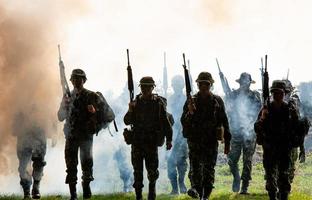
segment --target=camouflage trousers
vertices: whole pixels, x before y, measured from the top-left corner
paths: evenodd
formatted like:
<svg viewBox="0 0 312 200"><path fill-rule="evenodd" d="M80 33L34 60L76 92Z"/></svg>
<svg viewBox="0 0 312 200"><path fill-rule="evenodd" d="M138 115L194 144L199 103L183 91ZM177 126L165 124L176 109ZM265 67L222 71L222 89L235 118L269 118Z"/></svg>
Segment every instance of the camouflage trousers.
<svg viewBox="0 0 312 200"><path fill-rule="evenodd" d="M252 159L255 152L256 145L256 141L254 140L244 140L244 138L239 139L241 140L231 140L231 150L229 154L228 155L228 162L230 169L230 170L234 177L238 177L240 176L242 181L243 181L247 182L253 178L251 178L252 164ZM241 156L242 153L244 155L242 156L243 162L243 167L241 176L240 175L238 163Z"/></svg>
<svg viewBox="0 0 312 200"><path fill-rule="evenodd" d="M214 169L216 164L218 151L218 143L214 144L208 144L206 145L188 141L189 152L190 166L189 176L193 189L194 187L197 191L201 193L202 190L212 189L214 184L215 178L215 169Z"/></svg>
<svg viewBox="0 0 312 200"><path fill-rule="evenodd" d="M289 172L291 160L290 158L291 150L287 149L287 147L279 147L275 145L265 144L263 144L263 165L265 170L266 178L266 189L269 193L272 192L289 193L291 189L291 186L289 178Z"/></svg>
<svg viewBox="0 0 312 200"><path fill-rule="evenodd" d="M25 189L29 189L32 183L32 179L35 181L40 181L43 175L43 170L46 163L44 159L46 152L46 140L44 139L39 141L34 139L30 145L28 141L25 143L22 139L18 138L17 145L17 156L19 161L19 165L18 169L20 177L20 182L21 186ZM27 170L28 164L29 166L32 160L32 173Z"/></svg>
<svg viewBox="0 0 312 200"><path fill-rule="evenodd" d="M144 187L143 182L143 164L145 160L145 165L147 172L147 176L150 183L156 183L157 180L159 176L158 165L159 165L158 154L158 149L157 145L149 145L143 144L141 145L132 145L131 148L131 161L133 166L134 182L133 187L136 189L140 189Z"/></svg>
<svg viewBox="0 0 312 200"><path fill-rule="evenodd" d="M185 143L185 145L181 145L175 144L169 157L167 163L167 169L168 177L171 181L176 182L178 181L180 183L184 182L184 178L188 167L187 161L188 153L186 141L180 141ZM179 147L181 148L176 148Z"/></svg>
<svg viewBox="0 0 312 200"><path fill-rule="evenodd" d="M93 144L93 137L89 138L83 139L70 138L66 139L65 148L65 159L67 170L66 169L67 174L65 182L67 184L76 184L77 182L77 175L78 169L77 171L78 159L78 151L80 148L80 157L82 172L82 180L85 182L89 182L94 180L93 175L93 154L92 150Z"/></svg>
<svg viewBox="0 0 312 200"><path fill-rule="evenodd" d="M296 166L296 162L298 158L298 148L293 148L291 151L290 167L289 172L289 177L290 183L292 183L295 175Z"/></svg>

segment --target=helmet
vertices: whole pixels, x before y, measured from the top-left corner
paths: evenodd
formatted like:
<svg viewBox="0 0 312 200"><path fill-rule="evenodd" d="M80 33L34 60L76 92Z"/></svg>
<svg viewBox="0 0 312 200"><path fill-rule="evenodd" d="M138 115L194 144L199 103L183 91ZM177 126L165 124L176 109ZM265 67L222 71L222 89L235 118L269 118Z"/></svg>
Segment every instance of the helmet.
<svg viewBox="0 0 312 200"><path fill-rule="evenodd" d="M152 77L148 76L144 76L146 77L142 77L140 81L140 85L138 86L147 85L155 86L155 82Z"/></svg>
<svg viewBox="0 0 312 200"><path fill-rule="evenodd" d="M75 76L82 77L84 80L85 82L87 80L85 72L81 69L74 69L72 72L70 80L73 80L71 79Z"/></svg>
<svg viewBox="0 0 312 200"><path fill-rule="evenodd" d="M197 77L196 82L208 82L212 85L214 82L214 81L211 74L208 72L202 72L198 75L198 79Z"/></svg>

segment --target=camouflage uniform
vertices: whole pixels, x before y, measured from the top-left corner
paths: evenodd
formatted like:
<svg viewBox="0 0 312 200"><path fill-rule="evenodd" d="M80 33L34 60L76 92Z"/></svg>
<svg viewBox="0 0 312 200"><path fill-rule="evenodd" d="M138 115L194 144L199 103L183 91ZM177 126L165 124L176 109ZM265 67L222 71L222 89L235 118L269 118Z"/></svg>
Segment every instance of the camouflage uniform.
<svg viewBox="0 0 312 200"><path fill-rule="evenodd" d="M251 78L250 74L246 73L241 73L240 79L236 80L241 86L239 89L233 91L230 95L226 102L230 105L227 108L232 136L231 143L231 150L228 156L228 163L230 167L231 172L234 178L232 188L233 192L238 192L240 188L240 182L242 179L242 183L241 194L247 194L247 190L251 179L252 163L252 159L255 152L256 144L256 136L253 129L253 123L257 120L258 111L261 105L261 100L260 95L257 91L253 91L249 89L251 83L255 83ZM243 154L243 167L241 177L240 174L238 164L241 154Z"/></svg>
<svg viewBox="0 0 312 200"><path fill-rule="evenodd" d="M275 108L272 102L268 106L268 116L264 119L260 118L261 114L260 113L258 119L255 125L255 130L257 134L257 143L263 146L263 165L265 170L266 178L266 189L268 192L270 200L276 200L277 192L279 193L279 199L284 200L288 199L288 195L291 189L291 186L289 178L289 172L291 160L290 161L291 151L291 131L293 130L294 124L296 124L298 114L295 108L290 104L283 102L280 108ZM281 90L285 91L285 83L282 81L274 81L271 88L271 92L275 90Z"/></svg>
<svg viewBox="0 0 312 200"><path fill-rule="evenodd" d="M194 188L200 197L208 198L213 188L215 175L215 171L214 168L216 164L218 151L217 128L223 125L224 129L224 139L227 146L230 144L231 136L229 130L228 120L225 111L223 100L218 96L213 94L206 99L201 98L200 93L198 93L192 97L196 108L195 113L190 114L187 106L188 102L185 103L181 120L183 128L183 134L187 139L189 151L190 167L191 168L189 176L192 181L192 188L188 192L189 196L196 197L193 193ZM207 79L213 84L212 76L206 72L201 72L196 82Z"/></svg>
<svg viewBox="0 0 312 200"><path fill-rule="evenodd" d="M162 97L153 94L150 100L143 99L141 94L136 96L135 101L136 105L133 111L128 111L124 118L124 124L133 126L133 138L131 146L131 161L133 166L134 182L133 187L135 188L137 199L141 199L142 188L144 187L143 182L143 163L145 162L149 184L149 199L155 199L156 194L155 187L156 182L159 176L158 166L159 162L158 157L158 139L164 135L167 142L172 142L172 129L166 111L166 99ZM151 84L154 85L154 80L150 77L143 77L140 82L141 85L145 84L147 85Z"/></svg>
<svg viewBox="0 0 312 200"><path fill-rule="evenodd" d="M75 198L77 178L78 152L80 148L80 157L82 172L82 184L84 191L84 197L90 197L91 193L89 183L94 180L93 175L93 157L92 153L93 139L93 135L96 131L96 122L97 122L95 113L90 113L87 108L88 105L98 105L99 97L96 93L83 88L79 93L76 89L72 91L68 108L66 108L65 102L64 98L61 104L58 113L58 117L59 121L66 120L64 126L64 132L66 141L65 144L65 158L67 170L66 169L67 174L66 178L65 183L69 185L72 196L72 198ZM72 75L73 76L79 76L86 77L83 71L79 69L74 69Z"/></svg>
<svg viewBox="0 0 312 200"><path fill-rule="evenodd" d="M305 150L304 143L302 143L299 148L300 152L299 154L298 149L298 147L292 149L291 152L291 158L290 169L289 173L290 183L292 183L295 176L296 166L296 162L298 159L299 158L301 163L305 161ZM286 80L282 80L284 81L289 92L286 93L285 97L285 101L292 105L294 107L301 112L301 103L298 95L293 92L294 90L294 89L291 83L287 78ZM305 120L305 118L302 119ZM306 135L308 133L307 131Z"/></svg>
<svg viewBox="0 0 312 200"><path fill-rule="evenodd" d="M183 105L185 101L185 96L183 93L184 81L182 76L175 76L172 80L172 86L175 92L168 98L169 105L168 109L171 114L172 112L175 122L173 128L174 132L173 133L173 148L168 158L167 167L168 177L171 183L172 189L171 194L178 194L179 192L178 187L181 193L186 193L187 190L184 181L185 176L188 166L187 161L188 153L188 149L186 140L182 134L182 127L179 119L181 116L183 109Z"/></svg>
<svg viewBox="0 0 312 200"><path fill-rule="evenodd" d="M34 199L40 198L39 187L40 182L43 175L43 170L46 163L44 159L46 152L46 139L45 131L37 124L32 121L30 122L27 118L23 113L19 113L15 119L14 128L14 135L17 136L17 156L19 161L19 165L18 169L20 177L20 183L24 191L24 197L29 199L30 195L30 188L32 184L32 178L34 181L34 183L32 191L32 195ZM28 165L32 160L32 166L33 170L31 174L27 169Z"/></svg>

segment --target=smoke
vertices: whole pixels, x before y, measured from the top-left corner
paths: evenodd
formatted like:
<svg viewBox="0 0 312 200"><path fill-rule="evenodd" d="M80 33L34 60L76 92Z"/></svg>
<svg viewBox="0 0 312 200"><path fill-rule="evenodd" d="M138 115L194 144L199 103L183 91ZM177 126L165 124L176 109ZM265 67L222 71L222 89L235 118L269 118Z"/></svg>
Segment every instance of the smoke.
<svg viewBox="0 0 312 200"><path fill-rule="evenodd" d="M16 121L16 116L22 113L26 116L28 122L37 124L45 130L46 135L50 136L58 134L55 129L56 123L56 113L61 94L59 80L57 61L57 41L63 39L59 31L64 27L79 14L80 15L86 10L81 2L75 1L34 1L30 4L29 2L16 2L1 0L0 3L0 78L2 82L0 86L0 125L1 129L0 134L0 176L1 182L12 182L11 175L17 176L16 137L13 136L18 128L22 132L18 134L26 134L29 123L22 124ZM0 192L8 192L5 187L1 186Z"/></svg>

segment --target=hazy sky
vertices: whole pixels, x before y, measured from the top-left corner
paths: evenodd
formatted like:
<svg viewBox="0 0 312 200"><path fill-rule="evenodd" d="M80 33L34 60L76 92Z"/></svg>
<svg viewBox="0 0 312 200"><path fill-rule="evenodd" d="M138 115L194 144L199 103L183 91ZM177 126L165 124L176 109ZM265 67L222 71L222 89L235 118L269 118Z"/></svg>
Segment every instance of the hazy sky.
<svg viewBox="0 0 312 200"><path fill-rule="evenodd" d="M170 77L176 74L184 75L181 67L183 51L191 61L191 69L194 80L200 71L210 71L216 81L215 88L219 94L221 86L215 61L215 56L219 59L222 69L229 81L231 87L235 89L238 85L235 81L243 71L250 72L257 83L253 88L260 88L260 74L259 70L261 56L268 54L268 66L271 80L285 77L289 67L290 71L290 78L296 85L301 81L311 81L309 69L312 63L309 55L312 48L311 29L310 25L312 2L308 0L295 1L291 0L280 0L276 1L264 0L255 0L251 1L241 0L173 0L169 1L161 0L157 1L135 0L128 1L118 0L113 1L91 0L89 6L88 11L64 27L61 44L63 44L64 60L69 72L73 67L81 67L85 69L89 78L87 85L89 88L103 91L109 89L120 91L126 80L126 48L130 49L131 64L133 68L134 76L137 80L144 75L150 75L158 80L162 80L163 52L167 51L167 63Z"/></svg>

